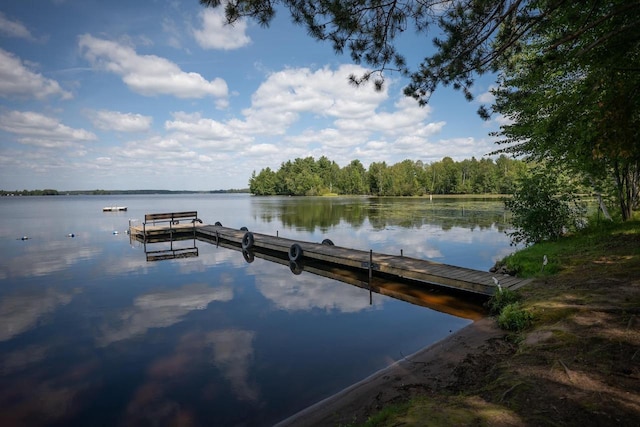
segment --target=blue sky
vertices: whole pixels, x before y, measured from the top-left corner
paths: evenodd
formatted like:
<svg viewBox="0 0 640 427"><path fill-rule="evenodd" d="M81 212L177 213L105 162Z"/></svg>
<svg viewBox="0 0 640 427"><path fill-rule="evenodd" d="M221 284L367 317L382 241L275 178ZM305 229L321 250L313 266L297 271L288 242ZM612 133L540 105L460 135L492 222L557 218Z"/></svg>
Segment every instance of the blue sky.
<svg viewBox="0 0 640 427"><path fill-rule="evenodd" d="M131 189L210 190L247 187L252 172L268 167L277 170L283 161L310 156L325 156L343 166L358 158L364 165L385 160L389 165L407 159L430 163L448 155L456 160L482 156L496 148L489 132L498 128L498 121L484 122L475 114L480 102L489 100L490 77L479 80L474 90L478 100L470 103L459 93L445 87L434 94L428 107L421 107L401 93L406 82L396 74L387 74L384 92L375 92L371 86L356 88L346 82L350 73L361 74L364 69L352 63L348 55L335 55L331 46L309 38L303 28L292 25L287 11L281 11L267 30L248 20L231 27L223 25L222 10L204 9L197 0L110 0L6 0L0 6L0 190L51 188L60 190ZM415 66L431 48L431 36L406 36L401 45L410 65Z"/></svg>

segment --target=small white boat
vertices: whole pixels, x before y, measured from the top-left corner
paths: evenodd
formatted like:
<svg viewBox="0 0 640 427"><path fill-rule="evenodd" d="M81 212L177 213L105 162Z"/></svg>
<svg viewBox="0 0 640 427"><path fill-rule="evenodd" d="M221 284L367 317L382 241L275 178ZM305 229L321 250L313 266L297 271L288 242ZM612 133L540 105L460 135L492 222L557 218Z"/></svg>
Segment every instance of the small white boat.
<svg viewBox="0 0 640 427"><path fill-rule="evenodd" d="M105 207L103 208L103 212L110 212L123 211L127 211L127 207L125 206L108 206L110 207Z"/></svg>

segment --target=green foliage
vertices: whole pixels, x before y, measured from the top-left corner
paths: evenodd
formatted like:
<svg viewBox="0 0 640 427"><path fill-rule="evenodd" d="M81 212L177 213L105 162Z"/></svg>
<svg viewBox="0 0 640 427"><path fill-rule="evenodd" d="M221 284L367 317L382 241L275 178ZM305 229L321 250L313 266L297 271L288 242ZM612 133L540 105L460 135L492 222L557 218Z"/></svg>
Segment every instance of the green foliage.
<svg viewBox="0 0 640 427"><path fill-rule="evenodd" d="M497 322L499 327L505 330L513 332L518 332L524 330L532 323L533 315L520 307L521 294L507 289L498 289L487 302L486 306L492 316L497 316Z"/></svg>
<svg viewBox="0 0 640 427"><path fill-rule="evenodd" d="M548 168L538 167L529 176L522 178L518 188L511 199L505 200L505 205L512 213L512 223L515 231L508 233L514 244L520 243L529 244L537 243L547 240L556 240L569 230L575 230L580 224L585 211L574 194L574 189L570 184L561 180L556 172Z"/></svg>
<svg viewBox="0 0 640 427"><path fill-rule="evenodd" d="M640 98L637 91L640 86L640 43L638 37L627 34L627 29L636 26L640 16L640 3L615 0L596 3L588 7L576 2L564 2L563 6L549 16L547 24L518 42L518 52L503 61L493 111L512 119L497 134L505 138L498 142L506 146L501 151L554 163L565 170L589 177L595 190L610 190L606 196L615 197L622 220L629 220L640 202L640 144L636 141L640 130ZM558 45L551 50L546 47L571 38L567 34L578 34L569 46ZM579 32L584 23L593 19L599 22L583 34Z"/></svg>
<svg viewBox="0 0 640 427"><path fill-rule="evenodd" d="M506 306L520 301L521 297L517 292L506 289L502 289L504 290L499 290L493 294L487 302L486 305L491 315L499 315Z"/></svg>
<svg viewBox="0 0 640 427"><path fill-rule="evenodd" d="M407 412L411 407L411 402L408 401L389 405L385 405L382 409L371 416L362 424L360 424L360 427L375 427L388 425L387 423L392 420L396 417Z"/></svg>
<svg viewBox="0 0 640 427"><path fill-rule="evenodd" d="M385 162L379 163L373 162L367 171L359 160L354 160L341 169L335 162L323 157L316 161L312 157L300 158L282 163L280 169L274 172L268 167L258 173L254 171L249 181L250 193L257 195L285 195L308 196L334 194L393 196L419 196L426 193L435 194L486 194L512 190L518 178L526 172L526 165L523 161L511 159L502 154L496 161L488 158L465 160L459 163L448 157L427 165L420 161L404 160L389 167Z"/></svg>
<svg viewBox="0 0 640 427"><path fill-rule="evenodd" d="M529 327L532 323L533 319L533 315L521 307L519 302L515 302L505 306L500 313L497 319L498 326L505 330L513 332L519 332Z"/></svg>
<svg viewBox="0 0 640 427"><path fill-rule="evenodd" d="M0 196L42 196L57 195L61 194L57 190L53 189L46 189L26 190L17 191L12 191L0 190Z"/></svg>
<svg viewBox="0 0 640 427"><path fill-rule="evenodd" d="M555 274L560 271L560 260L558 250L561 246L558 245L559 242L565 243L563 239L558 242L544 242L530 246L525 249L516 252L506 257L503 261L507 269L515 273L520 277L537 277L551 275ZM545 256L548 264L544 265Z"/></svg>

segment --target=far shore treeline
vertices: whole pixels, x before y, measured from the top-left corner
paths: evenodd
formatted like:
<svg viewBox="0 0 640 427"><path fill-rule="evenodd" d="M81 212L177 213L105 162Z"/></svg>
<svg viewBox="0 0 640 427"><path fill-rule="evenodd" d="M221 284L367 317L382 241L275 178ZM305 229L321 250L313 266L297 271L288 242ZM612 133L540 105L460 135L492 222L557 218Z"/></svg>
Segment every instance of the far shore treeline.
<svg viewBox="0 0 640 427"><path fill-rule="evenodd" d="M515 191L517 182L526 172L528 167L526 162L502 155L496 159L488 158L473 158L455 162L451 157L445 157L440 161L427 164L421 161L405 160L389 166L386 162L373 162L367 170L359 160L353 160L347 165L341 168L337 163L323 156L316 160L312 157L300 158L283 162L277 171L272 171L269 167L262 169L259 173L253 172L249 180L249 188L239 189L200 191L144 189L132 190L58 190L54 189L18 190L0 190L0 196L105 195L186 194L248 193L257 195L315 196L332 194L347 195L402 196L473 194L511 194Z"/></svg>
<svg viewBox="0 0 640 427"><path fill-rule="evenodd" d="M300 158L282 163L278 170L274 171L267 167L258 173L254 171L249 182L249 190L254 195L275 195L310 196L331 194L352 195L401 196L418 196L426 194L509 194L514 192L518 178L527 171L527 166L525 162L502 155L494 161L492 158L470 159L455 161L449 157L445 157L440 161L428 164L418 161L407 160L391 165L384 162L374 162L366 170L359 160L354 160L341 169L338 164L324 156L316 161L313 157Z"/></svg>
<svg viewBox="0 0 640 427"><path fill-rule="evenodd" d="M42 196L65 195L125 195L129 194L133 195L156 194L208 194L231 193L249 193L248 189L213 190L208 191L170 190L105 190L101 189L91 190L82 190L62 191L51 189L25 190L12 191L0 190L0 196Z"/></svg>

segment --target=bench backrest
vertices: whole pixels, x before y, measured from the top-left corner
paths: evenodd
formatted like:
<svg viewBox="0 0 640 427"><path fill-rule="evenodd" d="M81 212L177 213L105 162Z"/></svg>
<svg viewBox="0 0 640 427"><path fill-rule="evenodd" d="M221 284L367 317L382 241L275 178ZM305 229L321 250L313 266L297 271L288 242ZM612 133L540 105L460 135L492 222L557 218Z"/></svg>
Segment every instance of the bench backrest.
<svg viewBox="0 0 640 427"><path fill-rule="evenodd" d="M197 218L197 211L189 211L185 212L164 213L152 214L145 214L145 222L165 220L172 221L176 219L187 218Z"/></svg>

